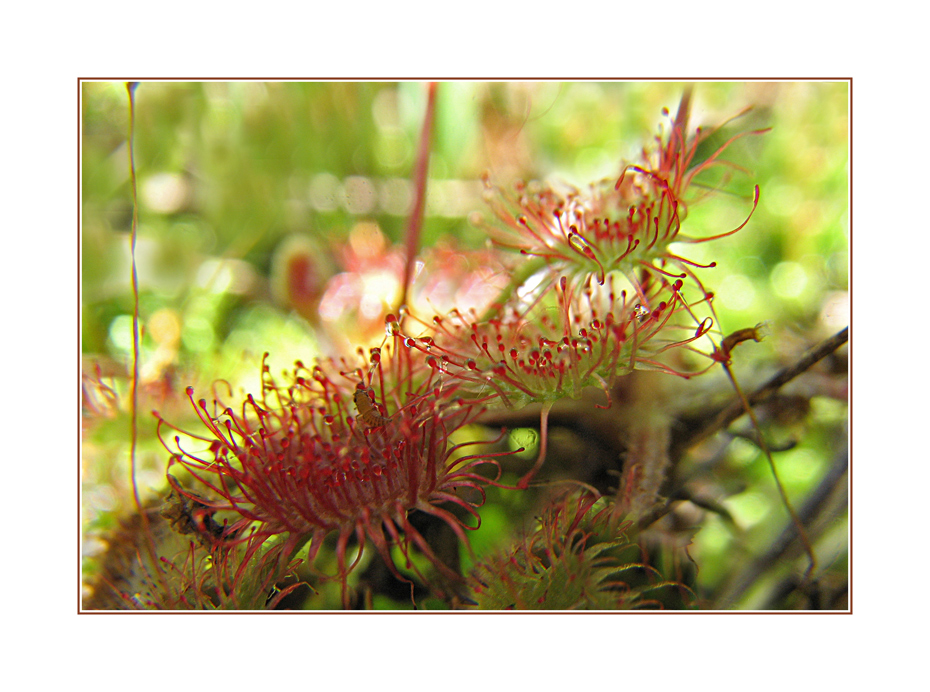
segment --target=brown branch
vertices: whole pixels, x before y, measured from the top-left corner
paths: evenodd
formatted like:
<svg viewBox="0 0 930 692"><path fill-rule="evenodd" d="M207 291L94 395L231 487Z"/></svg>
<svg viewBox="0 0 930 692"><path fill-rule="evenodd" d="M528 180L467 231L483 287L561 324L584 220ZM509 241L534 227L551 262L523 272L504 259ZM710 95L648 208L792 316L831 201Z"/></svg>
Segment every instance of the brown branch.
<svg viewBox="0 0 930 692"><path fill-rule="evenodd" d="M848 326L839 332L808 351L796 362L780 371L767 382L747 397L748 403L754 405L767 401L782 387L796 377L806 371L816 363L837 349L848 341ZM741 401L737 399L721 412L709 423L694 433L680 444L682 448L686 449L708 438L717 432L727 427L747 412Z"/></svg>
<svg viewBox="0 0 930 692"><path fill-rule="evenodd" d="M806 352L797 362L782 370L754 392L746 397L750 405L760 404L772 398L782 386L809 369L814 364L836 350L848 341L848 327ZM743 403L738 399L713 418L711 422L689 435L675 441L672 452L672 456L675 460L681 453L725 428L746 413ZM641 517L638 524L641 528L648 527L673 510L674 501L655 507L651 512ZM684 489L687 483L699 473L695 471L687 476L678 478L667 491L668 497L674 500L683 498ZM753 443L758 443L758 439L752 438Z"/></svg>
<svg viewBox="0 0 930 692"><path fill-rule="evenodd" d="M722 609L730 608L762 575L785 559L798 536L798 529L791 520L765 553L755 560L741 573L722 586L715 607ZM831 498L846 476L849 458L848 450L844 449L835 459L831 467L821 481L817 488L798 510L798 516L803 525L807 526L811 535L815 537L818 532L812 525L823 513ZM821 532L827 527L823 525L819 527Z"/></svg>

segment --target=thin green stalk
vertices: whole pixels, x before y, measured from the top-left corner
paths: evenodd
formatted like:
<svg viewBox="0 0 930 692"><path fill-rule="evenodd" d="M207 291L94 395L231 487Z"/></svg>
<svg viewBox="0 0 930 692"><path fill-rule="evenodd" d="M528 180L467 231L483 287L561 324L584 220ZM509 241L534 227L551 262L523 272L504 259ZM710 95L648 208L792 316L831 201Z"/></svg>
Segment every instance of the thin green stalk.
<svg viewBox="0 0 930 692"><path fill-rule="evenodd" d="M731 370L728 363L724 361L723 366L735 390L752 422L755 429L758 433L758 442L768 462L783 502L791 517L809 559L809 565L805 573L805 582L809 581L815 570L817 562L813 548L802 522L792 505L785 490L770 451L762 433L762 429L754 412Z"/></svg>

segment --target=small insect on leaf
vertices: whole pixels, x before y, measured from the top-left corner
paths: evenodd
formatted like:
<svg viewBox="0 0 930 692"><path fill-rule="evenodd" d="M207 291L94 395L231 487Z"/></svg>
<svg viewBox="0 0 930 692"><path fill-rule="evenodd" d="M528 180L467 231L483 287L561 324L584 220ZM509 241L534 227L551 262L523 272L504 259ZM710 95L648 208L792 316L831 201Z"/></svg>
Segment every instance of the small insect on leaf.
<svg viewBox="0 0 930 692"><path fill-rule="evenodd" d="M161 516L166 519L174 530L181 534L192 534L202 546L209 549L212 545L223 538L224 527L214 520L215 510L205 503L200 501L198 495L191 493L182 493L176 479L169 474L168 478L171 491L161 512Z"/></svg>
<svg viewBox="0 0 930 692"><path fill-rule="evenodd" d="M371 398L368 392L364 388L359 388L355 390L354 401L359 413L359 419L370 427L381 427L391 422L391 418L380 415Z"/></svg>

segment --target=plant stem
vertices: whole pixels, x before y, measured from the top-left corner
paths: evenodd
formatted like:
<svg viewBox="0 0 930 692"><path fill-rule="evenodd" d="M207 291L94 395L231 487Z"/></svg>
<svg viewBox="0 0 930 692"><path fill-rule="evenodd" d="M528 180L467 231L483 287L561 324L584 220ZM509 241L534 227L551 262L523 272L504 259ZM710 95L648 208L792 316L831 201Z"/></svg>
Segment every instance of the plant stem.
<svg viewBox="0 0 930 692"><path fill-rule="evenodd" d="M750 405L732 372L728 362L723 362L723 366L758 434L758 443L768 462L784 505L791 517L794 523L809 559L809 566L805 573L805 582L810 580L815 571L817 562L815 554L802 522L793 507L786 493L770 451L762 433L761 427L753 409Z"/></svg>
<svg viewBox="0 0 930 692"><path fill-rule="evenodd" d="M544 463L547 451L548 429L548 418L553 402L549 401L543 405L540 416L540 445L537 460L532 468L518 483L516 487L520 489L526 489L532 479Z"/></svg>

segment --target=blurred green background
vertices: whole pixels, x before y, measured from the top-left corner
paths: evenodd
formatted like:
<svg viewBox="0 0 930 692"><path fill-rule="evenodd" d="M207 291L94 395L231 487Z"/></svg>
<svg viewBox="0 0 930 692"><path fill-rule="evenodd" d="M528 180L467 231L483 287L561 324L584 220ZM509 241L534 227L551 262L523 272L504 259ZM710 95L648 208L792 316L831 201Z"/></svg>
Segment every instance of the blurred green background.
<svg viewBox="0 0 930 692"><path fill-rule="evenodd" d="M142 82L136 91L135 150L139 205L138 254L142 340L140 483L143 490L162 490L165 455L153 434L152 408L183 425L190 416L182 391L188 383L206 391L218 377L255 392L262 353L269 350L273 372L287 368L295 360L380 342L382 300L397 290L397 264L412 196L410 179L426 103L424 83ZM775 365L790 363L808 346L848 325L848 183L849 91L846 82L706 83L695 84L691 123L712 128L753 105L711 142L742 131L771 126L771 132L737 140L724 157L742 166L719 196L694 206L682 229L687 235L713 235L739 225L749 211L752 185L761 185L761 204L746 228L730 238L683 249L683 256L718 266L698 273L714 292L724 333L769 320L773 334L745 357ZM439 84L423 242L424 248L485 248L486 239L467 217L482 208L480 176L487 170L498 185L517 179L558 179L578 186L617 175L668 122L663 107L674 116L684 85L672 82L493 83L460 81ZM130 282L129 242L132 212L127 143L128 101L125 83L82 83L82 340L85 400L84 474L85 554L94 554L95 538L128 504L127 372L131 369L133 295ZM837 450L836 429L845 425L845 407L821 396L816 401L818 421L799 447L781 456L789 492L807 493ZM779 508L769 491L738 494L730 504L745 527L772 526L765 518ZM693 555L717 559L733 547L726 529L711 524L698 535ZM769 488L764 464L753 456L739 472Z"/></svg>

